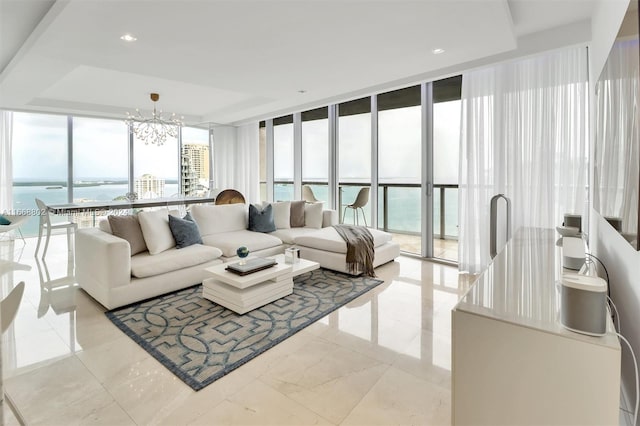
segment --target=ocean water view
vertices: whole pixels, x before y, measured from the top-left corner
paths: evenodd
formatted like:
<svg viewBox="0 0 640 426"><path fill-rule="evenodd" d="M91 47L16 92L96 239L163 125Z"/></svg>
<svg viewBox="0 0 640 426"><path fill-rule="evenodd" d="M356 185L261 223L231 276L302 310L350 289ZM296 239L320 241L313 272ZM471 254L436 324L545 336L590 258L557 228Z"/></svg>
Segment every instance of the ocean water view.
<svg viewBox="0 0 640 426"><path fill-rule="evenodd" d="M59 204L67 202L67 188L53 181L47 184L30 186L28 182L20 182L20 186L13 186L13 211L34 215L20 228L25 236L37 236L39 219L35 198L39 198L47 204ZM387 227L390 231L420 234L420 189L413 187L389 187L387 194L388 200ZM100 201L108 201L124 195L128 192L128 185L123 183L89 185L87 180L80 185L73 188L74 202ZM445 236L457 238L458 212L457 189L447 189L445 203ZM361 186L341 186L341 202L340 215L344 211L344 207L354 201ZM285 184L276 184L274 192L274 200L291 200L293 193L293 185ZM439 191L434 191L434 233L438 233L440 228ZM324 185L310 185L316 197L326 202L328 198L328 187ZM164 192L165 196L172 196L178 193L178 183L166 183ZM379 188L379 227L383 228L383 189ZM344 222L353 223L353 209L347 209ZM363 208L369 224L371 215L371 202ZM360 225L363 224L362 213L358 211ZM114 179L100 179L102 183L116 180Z"/></svg>
<svg viewBox="0 0 640 426"><path fill-rule="evenodd" d="M24 236L37 236L39 223L39 213L35 201L36 197L48 204L58 204L67 203L67 187L62 186L54 182L46 185L30 186L22 186L26 183L22 181L20 186L13 186L13 210L20 213L34 216L24 224L21 229ZM101 201L110 201L120 196L124 196L129 190L127 184L100 184L89 186L75 186L73 190L74 194L74 202ZM165 184L164 196L171 196L178 193L178 184ZM103 181L116 180L114 179L104 179Z"/></svg>

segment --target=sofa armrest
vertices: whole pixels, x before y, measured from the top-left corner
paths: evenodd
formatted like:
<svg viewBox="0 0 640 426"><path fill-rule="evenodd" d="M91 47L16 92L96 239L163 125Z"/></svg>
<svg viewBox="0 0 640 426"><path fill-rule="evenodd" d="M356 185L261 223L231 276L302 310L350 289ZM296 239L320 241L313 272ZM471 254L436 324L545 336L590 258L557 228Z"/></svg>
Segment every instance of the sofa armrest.
<svg viewBox="0 0 640 426"><path fill-rule="evenodd" d="M131 279L131 252L129 243L123 239L107 233L97 228L86 228L75 231L75 255L76 275L78 283L94 297L100 301L100 294L107 294L109 289L129 284Z"/></svg>
<svg viewBox="0 0 640 426"><path fill-rule="evenodd" d="M339 223L338 213L337 210L323 210L323 219L322 226L323 228L335 225Z"/></svg>

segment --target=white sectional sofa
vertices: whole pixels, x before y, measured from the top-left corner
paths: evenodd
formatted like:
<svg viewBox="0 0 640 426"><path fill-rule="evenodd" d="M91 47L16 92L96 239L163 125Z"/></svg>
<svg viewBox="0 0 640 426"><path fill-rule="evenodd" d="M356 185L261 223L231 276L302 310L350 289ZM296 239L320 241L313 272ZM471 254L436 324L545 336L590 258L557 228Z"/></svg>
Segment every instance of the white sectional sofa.
<svg viewBox="0 0 640 426"><path fill-rule="evenodd" d="M206 276L204 269L211 266L236 259L235 253L238 247L246 246L254 256L267 256L281 253L292 244L295 237L318 231L320 223L316 221L316 227L281 228L268 234L247 230L248 218L248 206L244 204L224 205L193 205L190 213L198 226L203 243L178 249L174 246L155 254L145 251L132 255L130 242L112 234L107 221L102 221L99 228L87 228L76 231L75 259L77 280L81 287L106 308L111 309L122 306L201 283ZM321 217L321 227L327 227L337 223L337 211L324 210ZM158 234L167 233L161 224L158 228ZM144 239L148 241L156 236L149 236L149 228Z"/></svg>

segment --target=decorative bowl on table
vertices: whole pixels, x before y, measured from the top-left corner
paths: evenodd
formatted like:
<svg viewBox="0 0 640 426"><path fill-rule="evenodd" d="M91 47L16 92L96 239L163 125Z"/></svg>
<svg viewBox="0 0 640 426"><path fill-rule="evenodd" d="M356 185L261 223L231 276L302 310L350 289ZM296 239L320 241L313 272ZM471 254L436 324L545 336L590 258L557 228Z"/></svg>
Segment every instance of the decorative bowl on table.
<svg viewBox="0 0 640 426"><path fill-rule="evenodd" d="M250 252L248 248L244 246L242 246L237 249L236 253L239 258L240 258L240 262L238 262L242 265L246 264L246 260L245 259L249 254Z"/></svg>

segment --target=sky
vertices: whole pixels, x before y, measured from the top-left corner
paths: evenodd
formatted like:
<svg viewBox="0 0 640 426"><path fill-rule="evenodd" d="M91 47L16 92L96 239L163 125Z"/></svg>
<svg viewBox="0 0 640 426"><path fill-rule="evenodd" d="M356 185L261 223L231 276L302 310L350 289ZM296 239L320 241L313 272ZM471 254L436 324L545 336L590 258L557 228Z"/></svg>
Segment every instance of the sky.
<svg viewBox="0 0 640 426"><path fill-rule="evenodd" d="M61 115L14 113L13 132L13 175L16 180L66 180L67 172L66 134L67 118ZM128 179L128 141L127 128L122 120L115 120L73 117L74 180L93 178L109 178ZM381 182L419 183L421 170L420 151L420 106L379 112L379 174ZM371 113L343 117L339 118L339 174L342 180L368 181L371 175L370 149L371 127ZM458 154L460 119L460 101L434 104L434 169L435 183L458 183ZM328 127L326 119L303 122L303 175L305 180L326 180L328 173ZM177 139L173 138L160 147L134 140L135 152L134 175L151 174L168 179L177 179L179 170ZM274 126L274 167L276 180L293 180L293 124ZM184 127L183 142L208 144L208 131Z"/></svg>

